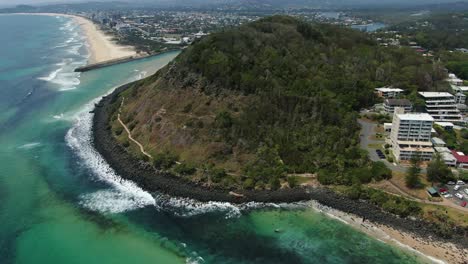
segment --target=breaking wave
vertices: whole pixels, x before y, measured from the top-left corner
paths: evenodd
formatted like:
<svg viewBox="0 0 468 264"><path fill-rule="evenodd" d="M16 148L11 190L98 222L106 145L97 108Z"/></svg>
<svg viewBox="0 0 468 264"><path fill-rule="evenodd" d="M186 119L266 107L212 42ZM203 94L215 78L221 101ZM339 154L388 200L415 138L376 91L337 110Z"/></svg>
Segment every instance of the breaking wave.
<svg viewBox="0 0 468 264"><path fill-rule="evenodd" d="M91 134L92 118L93 114L89 113L97 99L86 106L76 117L75 122L70 130L66 133L66 141L69 147L77 153L82 163L93 171L93 176L98 180L107 183L111 189L100 190L93 193L83 194L81 197L81 205L89 209L109 213L117 213L144 207L150 205L155 205L155 199L147 192L138 187L135 183L121 178L115 172L92 146Z"/></svg>

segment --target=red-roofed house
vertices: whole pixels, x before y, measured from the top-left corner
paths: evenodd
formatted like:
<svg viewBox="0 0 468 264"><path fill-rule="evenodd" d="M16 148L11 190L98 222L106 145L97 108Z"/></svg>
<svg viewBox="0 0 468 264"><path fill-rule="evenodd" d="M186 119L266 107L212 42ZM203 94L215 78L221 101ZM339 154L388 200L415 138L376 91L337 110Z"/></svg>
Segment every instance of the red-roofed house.
<svg viewBox="0 0 468 264"><path fill-rule="evenodd" d="M462 152L461 151L451 150L451 151L453 155L456 159L457 161L457 165L459 168L468 169L468 155L466 155Z"/></svg>

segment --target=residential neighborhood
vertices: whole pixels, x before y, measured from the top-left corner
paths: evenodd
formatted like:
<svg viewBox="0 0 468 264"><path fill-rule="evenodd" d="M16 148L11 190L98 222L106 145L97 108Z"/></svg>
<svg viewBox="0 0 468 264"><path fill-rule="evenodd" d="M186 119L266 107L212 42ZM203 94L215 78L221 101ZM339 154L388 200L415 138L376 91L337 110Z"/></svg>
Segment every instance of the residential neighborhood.
<svg viewBox="0 0 468 264"><path fill-rule="evenodd" d="M467 135L466 94L468 87L462 85L466 83L454 74L450 73L446 79L447 85L451 90L438 92L432 91L423 91L417 92L416 97L409 96L409 91L391 86L375 88L375 94L381 101L372 108L361 112L362 118L360 122L363 127L361 137L361 146L368 150L371 159L384 162L393 172L401 177L413 166L414 159L416 155L423 175L427 173L428 166L437 156L449 168L452 173L464 179L468 173L468 151L463 143ZM425 194L431 199L438 197L445 199L456 207L462 207L464 201L468 200L468 193L464 193L462 187L453 188L462 184L455 184L451 188L447 186L437 187L428 187ZM409 189L394 179L394 185L405 190L409 194L419 193Z"/></svg>

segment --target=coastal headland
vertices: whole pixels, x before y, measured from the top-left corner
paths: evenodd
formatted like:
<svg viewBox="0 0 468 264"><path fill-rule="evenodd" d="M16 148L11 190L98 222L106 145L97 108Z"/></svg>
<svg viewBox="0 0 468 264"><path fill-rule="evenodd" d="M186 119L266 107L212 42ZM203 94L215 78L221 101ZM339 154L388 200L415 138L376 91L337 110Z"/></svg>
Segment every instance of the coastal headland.
<svg viewBox="0 0 468 264"><path fill-rule="evenodd" d="M402 246L432 257L431 260L443 260L449 263L465 263L467 255L468 241L462 234L448 239L434 234L431 224L418 219L402 218L383 211L374 205L362 200L352 200L324 187L317 187L282 189L274 191L265 190L253 191L244 190L235 192L243 195L237 196L229 194L232 190L213 187L208 188L172 175L166 172L157 170L149 163L135 158L116 141L108 124L110 111L109 106L118 99L120 93L131 87L134 83L129 83L118 88L109 95L102 98L93 111L94 115L92 129L94 146L109 164L121 177L133 181L146 190L172 196L188 198L205 202L212 201L218 201L234 203L261 202L268 203L292 202L314 200L319 203L318 209L349 224L354 227L370 235L378 238L388 243Z"/></svg>

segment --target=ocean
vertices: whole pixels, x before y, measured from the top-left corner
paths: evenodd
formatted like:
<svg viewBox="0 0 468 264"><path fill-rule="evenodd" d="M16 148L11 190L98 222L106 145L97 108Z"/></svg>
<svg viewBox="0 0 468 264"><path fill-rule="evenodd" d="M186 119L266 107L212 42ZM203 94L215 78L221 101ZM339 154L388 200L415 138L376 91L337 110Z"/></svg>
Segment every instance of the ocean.
<svg viewBox="0 0 468 264"><path fill-rule="evenodd" d="M74 68L85 65L88 57L86 42L79 27L69 18L48 16L18 15L1 15L0 20L0 90L0 263L200 263L420 263L425 261L413 253L388 245L314 209L311 203L281 204L262 204L252 203L240 206L219 202L204 203L144 191L132 182L120 179L92 147L90 129L92 115L90 111L99 98L121 84L148 76L173 59L179 52L172 52L146 59L113 66L84 73L73 73Z"/></svg>

